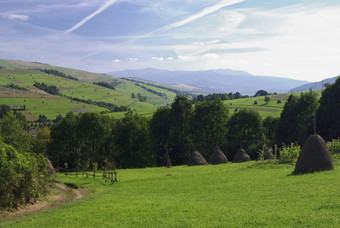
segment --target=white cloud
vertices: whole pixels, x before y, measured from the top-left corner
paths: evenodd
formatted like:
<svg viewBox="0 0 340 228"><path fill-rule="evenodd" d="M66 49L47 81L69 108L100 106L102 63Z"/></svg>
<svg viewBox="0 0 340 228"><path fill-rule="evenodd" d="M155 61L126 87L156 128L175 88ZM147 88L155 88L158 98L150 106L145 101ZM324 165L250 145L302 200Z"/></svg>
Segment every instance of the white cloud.
<svg viewBox="0 0 340 228"><path fill-rule="evenodd" d="M1 15L5 18L13 20L20 20L25 21L29 20L30 17L26 15L17 14L11 13L4 13L0 14Z"/></svg>
<svg viewBox="0 0 340 228"><path fill-rule="evenodd" d="M116 0L109 0L102 5L95 11L83 19L75 25L73 26L69 29L63 32L66 33L64 34L70 33L77 29L86 23L90 20L97 15L101 13L105 10L112 5L118 1Z"/></svg>
<svg viewBox="0 0 340 228"><path fill-rule="evenodd" d="M176 22L160 28L154 31L153 33L155 32L166 31L171 30L176 28L181 27L191 22L201 18L205 16L213 13L223 8L245 1L246 0L225 0L225 1L210 7L208 7L196 14L194 14L188 17L183 20Z"/></svg>
<svg viewBox="0 0 340 228"><path fill-rule="evenodd" d="M172 57L168 57L167 60L170 61L174 60L174 58Z"/></svg>
<svg viewBox="0 0 340 228"><path fill-rule="evenodd" d="M162 57L152 57L153 60L162 61L165 59Z"/></svg>
<svg viewBox="0 0 340 228"><path fill-rule="evenodd" d="M138 62L139 59L137 58L129 58L129 61L132 63Z"/></svg>
<svg viewBox="0 0 340 228"><path fill-rule="evenodd" d="M122 61L120 59L116 59L111 62L113 63L120 63Z"/></svg>

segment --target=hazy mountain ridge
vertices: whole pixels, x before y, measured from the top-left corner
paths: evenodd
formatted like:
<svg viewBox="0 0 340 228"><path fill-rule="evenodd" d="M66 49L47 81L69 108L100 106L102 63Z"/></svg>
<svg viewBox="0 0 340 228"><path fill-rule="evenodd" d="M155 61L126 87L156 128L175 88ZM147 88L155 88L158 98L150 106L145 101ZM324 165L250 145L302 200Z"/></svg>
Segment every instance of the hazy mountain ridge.
<svg viewBox="0 0 340 228"><path fill-rule="evenodd" d="M302 85L308 83L308 81L302 81L293 79L268 76L255 76L243 71L238 71L225 69L217 70L193 71L174 71L162 70L150 68L138 70L130 70L111 72L106 74L116 77L130 77L139 78L160 83L173 85L180 84L186 84L197 88L206 93L212 93L239 92L243 94L253 95L257 91L261 89L267 90L269 92L285 93L294 88Z"/></svg>
<svg viewBox="0 0 340 228"><path fill-rule="evenodd" d="M291 89L289 92L293 93L294 92L302 92L307 91L311 89L315 91L316 90L322 90L324 88L324 84L329 83L327 84L331 84L335 83L336 79L340 76L336 76L331 78L330 78L322 80L322 81L311 83L305 84L295 88Z"/></svg>

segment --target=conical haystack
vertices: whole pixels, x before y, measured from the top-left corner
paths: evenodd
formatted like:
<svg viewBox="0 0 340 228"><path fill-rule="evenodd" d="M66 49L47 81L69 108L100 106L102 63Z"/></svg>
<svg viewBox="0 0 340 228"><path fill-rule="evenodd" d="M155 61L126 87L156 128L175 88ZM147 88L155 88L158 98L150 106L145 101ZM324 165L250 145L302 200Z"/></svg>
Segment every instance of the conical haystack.
<svg viewBox="0 0 340 228"><path fill-rule="evenodd" d="M170 157L168 153L165 153L163 157L163 165L164 167L168 167L168 168L172 167L172 163Z"/></svg>
<svg viewBox="0 0 340 228"><path fill-rule="evenodd" d="M295 168L294 173L305 173L317 171L329 170L334 169L333 162L326 143L320 135L314 134L309 137L306 141L299 155Z"/></svg>
<svg viewBox="0 0 340 228"><path fill-rule="evenodd" d="M232 161L233 163L237 163L249 161L251 160L250 156L246 153L244 149L239 149L239 150L234 156Z"/></svg>
<svg viewBox="0 0 340 228"><path fill-rule="evenodd" d="M198 151L194 151L192 154L190 159L189 160L188 164L189 166L202 165L206 165L208 164L206 160Z"/></svg>
<svg viewBox="0 0 340 228"><path fill-rule="evenodd" d="M48 175L54 175L56 173L54 168L50 160L46 157L45 156L45 160L47 165L47 171Z"/></svg>
<svg viewBox="0 0 340 228"><path fill-rule="evenodd" d="M215 164L228 163L228 159L225 155L220 149L216 144L216 146L214 150L209 159L209 163L215 165Z"/></svg>
<svg viewBox="0 0 340 228"><path fill-rule="evenodd" d="M275 157L273 153L272 152L272 148L269 148L265 145L263 149L263 159L266 160L271 160L275 159ZM259 155L258 159L259 161L260 157Z"/></svg>

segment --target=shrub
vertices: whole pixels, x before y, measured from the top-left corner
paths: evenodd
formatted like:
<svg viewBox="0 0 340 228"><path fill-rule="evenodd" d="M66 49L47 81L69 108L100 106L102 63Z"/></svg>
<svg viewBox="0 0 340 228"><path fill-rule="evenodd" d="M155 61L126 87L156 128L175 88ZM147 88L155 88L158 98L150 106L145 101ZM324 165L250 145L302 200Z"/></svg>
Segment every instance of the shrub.
<svg viewBox="0 0 340 228"><path fill-rule="evenodd" d="M16 208L20 205L35 201L40 196L46 194L45 179L46 181L46 163L42 155L38 155L33 153L21 152L17 151L15 148L0 141L0 208Z"/></svg>
<svg viewBox="0 0 340 228"><path fill-rule="evenodd" d="M293 161L298 158L299 155L301 150L300 146L298 144L290 143L292 144L288 145L283 144L283 145L279 150L279 161L284 163L288 163ZM275 146L275 154L276 154L278 149L276 145Z"/></svg>
<svg viewBox="0 0 340 228"><path fill-rule="evenodd" d="M334 139L330 142L327 143L327 146L329 150L331 155L332 155L332 158L340 159L340 136L338 139Z"/></svg>

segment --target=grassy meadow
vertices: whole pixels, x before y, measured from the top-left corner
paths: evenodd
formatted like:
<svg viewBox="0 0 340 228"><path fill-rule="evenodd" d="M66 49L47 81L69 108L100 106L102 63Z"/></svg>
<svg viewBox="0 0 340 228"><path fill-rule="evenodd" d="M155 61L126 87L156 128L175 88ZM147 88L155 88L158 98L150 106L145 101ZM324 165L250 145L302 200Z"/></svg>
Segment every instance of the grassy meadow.
<svg viewBox="0 0 340 228"><path fill-rule="evenodd" d="M118 170L118 183L112 183L101 178L58 175L57 180L61 182L76 183L81 189L88 191L88 196L77 201L45 211L41 211L27 216L11 216L0 218L0 227L148 227L253 227L257 226L268 227L340 227L340 221L340 163L337 159L334 170L302 175L291 175L295 164L282 164L251 162L246 163L199 166L194 167L182 166L170 168L154 168Z"/></svg>
<svg viewBox="0 0 340 228"><path fill-rule="evenodd" d="M224 101L224 102L229 108L230 109L230 113L233 113L237 108L237 110L242 109L248 109L256 111L264 118L268 116L276 117L280 117L281 113L288 98L290 94L276 94L272 95L269 95L270 99L270 100L267 104L264 99L265 98L264 96L254 97L244 98ZM321 91L316 91L319 97L321 97ZM299 97L301 93L292 93L295 95ZM282 103L278 103L278 100L282 101L280 102ZM253 104L256 100L257 104Z"/></svg>
<svg viewBox="0 0 340 228"><path fill-rule="evenodd" d="M155 87L149 86L144 86L158 92L165 93L167 97L161 97L136 85L132 82L107 76L115 85L115 90L110 89L82 81L77 81L43 73L33 69L15 69L0 69L0 86L5 86L11 84L27 89L28 91L1 88L0 91L0 103L14 107L26 105L25 115L30 120L36 120L39 115L44 115L49 119L54 119L60 114L64 115L71 111L77 113L81 112L94 111L100 112L108 109L93 105L91 105L80 102L75 102L65 97L49 95L33 86L34 82L44 83L50 86L54 85L58 88L60 93L64 96L72 97L87 100L110 103L120 106L123 105L128 107L132 110L142 114L151 114L159 107L168 105L172 103L176 95L175 93ZM143 96L147 96L147 102L139 102L138 98L132 98L131 93L139 93ZM125 113L114 113L113 116L122 117ZM0 61L3 66L8 67L13 65L4 64ZM19 98L26 98L21 101ZM105 75L100 75L99 79Z"/></svg>

